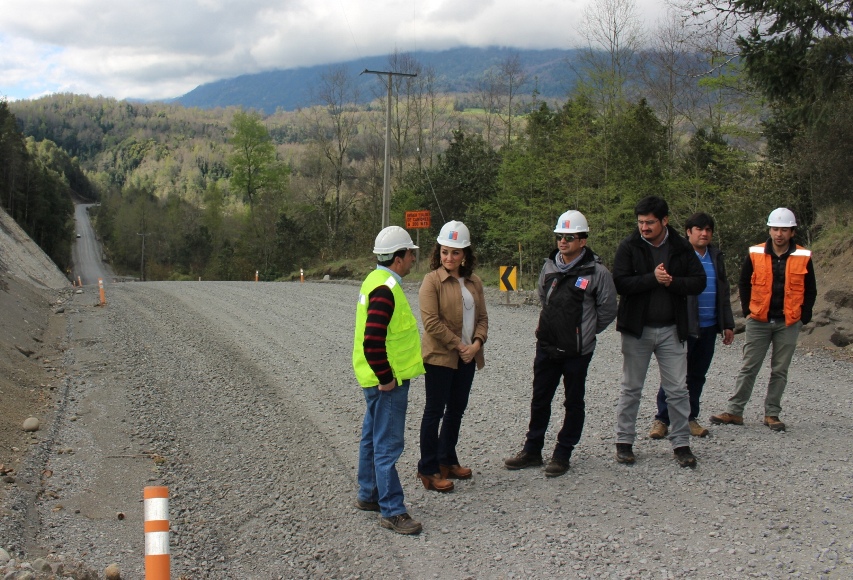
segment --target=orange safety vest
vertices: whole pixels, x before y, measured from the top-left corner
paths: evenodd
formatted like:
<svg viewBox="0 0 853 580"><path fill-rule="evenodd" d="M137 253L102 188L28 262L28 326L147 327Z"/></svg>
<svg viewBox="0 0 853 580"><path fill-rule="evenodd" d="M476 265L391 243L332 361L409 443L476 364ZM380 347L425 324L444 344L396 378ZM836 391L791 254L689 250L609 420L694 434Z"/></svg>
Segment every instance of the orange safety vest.
<svg viewBox="0 0 853 580"><path fill-rule="evenodd" d="M752 288L749 309L751 318L767 323L771 299L773 282L773 273L772 256L766 252L764 243L749 247L749 254L753 267L753 273L751 279ZM805 287L805 277L807 273L807 266L811 256L811 251L797 245L795 251L788 256L786 264L783 308L786 326L790 326L800 320L804 301Z"/></svg>

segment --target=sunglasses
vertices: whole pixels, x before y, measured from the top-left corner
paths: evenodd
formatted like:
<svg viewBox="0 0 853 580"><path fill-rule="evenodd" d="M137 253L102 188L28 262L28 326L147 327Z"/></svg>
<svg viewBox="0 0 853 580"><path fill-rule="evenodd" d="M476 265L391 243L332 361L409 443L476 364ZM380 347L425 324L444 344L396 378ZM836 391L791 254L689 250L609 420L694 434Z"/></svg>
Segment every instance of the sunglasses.
<svg viewBox="0 0 853 580"><path fill-rule="evenodd" d="M571 242L578 238L578 237L572 234L556 234L556 237L555 235L557 241L563 240L567 242Z"/></svg>

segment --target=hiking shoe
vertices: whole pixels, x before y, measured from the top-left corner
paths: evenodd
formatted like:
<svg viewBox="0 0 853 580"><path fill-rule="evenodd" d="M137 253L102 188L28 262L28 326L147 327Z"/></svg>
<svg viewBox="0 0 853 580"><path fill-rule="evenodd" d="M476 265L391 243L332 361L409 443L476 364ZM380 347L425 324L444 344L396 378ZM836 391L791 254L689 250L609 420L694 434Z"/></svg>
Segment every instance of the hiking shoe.
<svg viewBox="0 0 853 580"><path fill-rule="evenodd" d="M408 535L421 533L423 524L411 518L408 513L404 513L387 518L380 517L380 525L384 528L390 529L400 534Z"/></svg>
<svg viewBox="0 0 853 580"><path fill-rule="evenodd" d="M356 499L354 506L359 509L365 511L380 511L380 507L378 502L373 502Z"/></svg>
<svg viewBox="0 0 853 580"><path fill-rule="evenodd" d="M764 425L768 426L771 430L776 431L785 431L785 424L779 420L779 416L765 416L763 422Z"/></svg>
<svg viewBox="0 0 853 580"><path fill-rule="evenodd" d="M515 470L531 467L540 466L543 464L541 453L533 453L522 451L513 457L505 459L504 462L506 469Z"/></svg>
<svg viewBox="0 0 853 580"><path fill-rule="evenodd" d="M675 458L680 467L686 467L695 468L697 464L697 459L693 454L689 446L681 446L683 447L678 447L673 450Z"/></svg>
<svg viewBox="0 0 853 580"><path fill-rule="evenodd" d="M616 443L616 461L620 463L627 464L631 464L635 463L635 456L633 452L632 444Z"/></svg>
<svg viewBox="0 0 853 580"><path fill-rule="evenodd" d="M570 462L568 459L564 460L555 458L552 458L545 467L545 473L546 477L557 477L566 473L570 467Z"/></svg>
<svg viewBox="0 0 853 580"><path fill-rule="evenodd" d="M657 419L653 421L652 426L649 433L649 438L654 439L663 439L668 433L668 425L661 421Z"/></svg>
<svg viewBox="0 0 853 580"><path fill-rule="evenodd" d="M708 429L701 426L695 419L689 421L690 435L696 437L706 437L709 433Z"/></svg>
<svg viewBox="0 0 853 580"><path fill-rule="evenodd" d="M724 424L743 425L743 417L741 416L731 414L727 412L725 412L718 415L714 415L710 416L710 422L713 424Z"/></svg>

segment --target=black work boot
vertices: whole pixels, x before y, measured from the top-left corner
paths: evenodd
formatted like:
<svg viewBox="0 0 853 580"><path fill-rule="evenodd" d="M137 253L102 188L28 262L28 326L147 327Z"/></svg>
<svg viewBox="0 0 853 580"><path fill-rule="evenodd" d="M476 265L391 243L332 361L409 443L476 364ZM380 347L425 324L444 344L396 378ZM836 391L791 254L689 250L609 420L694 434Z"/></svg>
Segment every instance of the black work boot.
<svg viewBox="0 0 853 580"><path fill-rule="evenodd" d="M543 464L541 453L533 453L525 451L522 451L513 457L505 459L504 462L506 469L515 470L531 467L540 466Z"/></svg>
<svg viewBox="0 0 853 580"><path fill-rule="evenodd" d="M632 444L618 443L616 445L616 458L617 462L625 464L634 464L636 459L632 448Z"/></svg>

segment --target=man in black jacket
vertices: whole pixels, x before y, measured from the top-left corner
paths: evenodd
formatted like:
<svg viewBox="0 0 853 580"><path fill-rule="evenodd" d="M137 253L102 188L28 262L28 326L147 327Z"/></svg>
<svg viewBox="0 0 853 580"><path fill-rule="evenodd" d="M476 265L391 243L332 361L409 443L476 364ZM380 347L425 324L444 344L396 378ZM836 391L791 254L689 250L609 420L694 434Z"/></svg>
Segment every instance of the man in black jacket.
<svg viewBox="0 0 853 580"><path fill-rule="evenodd" d="M668 224L668 204L662 198L651 196L639 201L635 207L638 230L620 242L614 261L613 278L620 297L617 318L617 329L622 335L623 375L617 411L616 444L616 460L621 463L634 464L633 444L636 437L636 421L643 387L652 353L656 357L660 371L660 385L666 394L672 429L669 437L676 459L681 467L695 467L696 459L689 446L689 399L686 385L688 322L687 295L699 295L707 285L705 272L691 245Z"/></svg>
<svg viewBox="0 0 853 580"><path fill-rule="evenodd" d="M708 213L700 212L692 215L684 224L687 237L702 265L706 274L707 282L705 289L699 296L688 296L688 314L689 330L686 379L690 405L689 424L691 436L704 437L710 432L698 422L702 392L714 354L717 335L722 335L722 343L730 346L734 337L734 320L730 298L730 287L727 277L722 253L712 242L715 222ZM653 439L661 439L667 435L670 422L665 392L659 388L657 398L658 411L648 436Z"/></svg>

